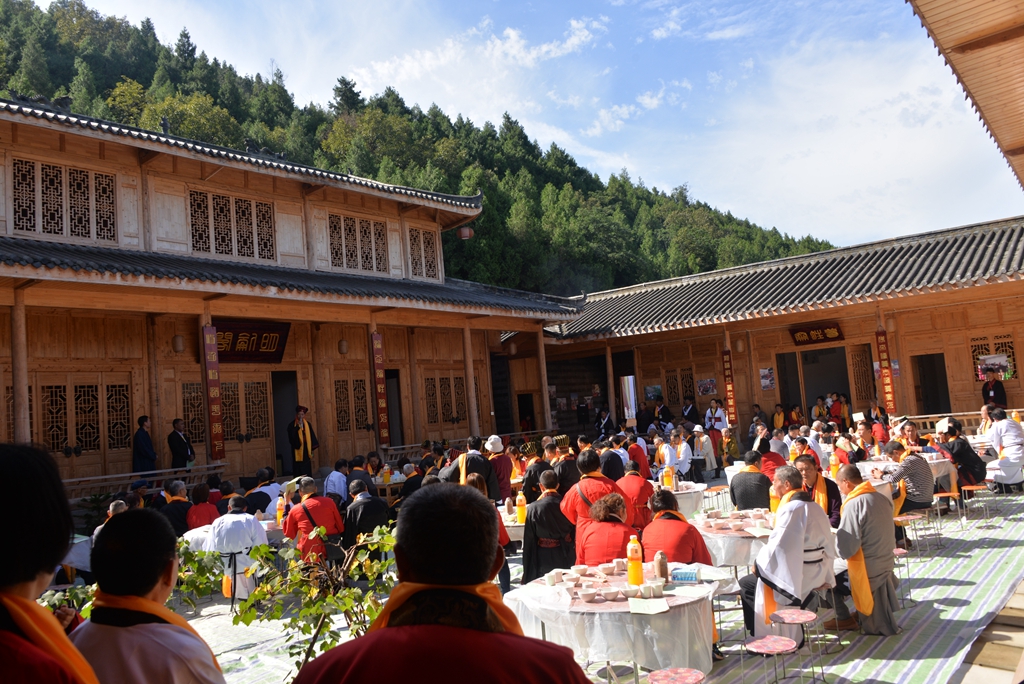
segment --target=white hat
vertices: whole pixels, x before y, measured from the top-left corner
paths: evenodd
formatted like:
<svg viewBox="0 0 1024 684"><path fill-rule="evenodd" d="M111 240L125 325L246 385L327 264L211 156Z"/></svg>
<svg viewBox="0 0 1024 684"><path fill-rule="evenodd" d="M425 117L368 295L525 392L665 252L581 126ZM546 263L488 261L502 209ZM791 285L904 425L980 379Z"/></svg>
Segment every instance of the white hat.
<svg viewBox="0 0 1024 684"><path fill-rule="evenodd" d="M703 433L703 427L699 425L694 425L693 429L692 431L696 433L697 432Z"/></svg>
<svg viewBox="0 0 1024 684"><path fill-rule="evenodd" d="M487 440L484 446L486 450L492 453L502 453L504 450L504 446L500 437L496 435L492 435Z"/></svg>

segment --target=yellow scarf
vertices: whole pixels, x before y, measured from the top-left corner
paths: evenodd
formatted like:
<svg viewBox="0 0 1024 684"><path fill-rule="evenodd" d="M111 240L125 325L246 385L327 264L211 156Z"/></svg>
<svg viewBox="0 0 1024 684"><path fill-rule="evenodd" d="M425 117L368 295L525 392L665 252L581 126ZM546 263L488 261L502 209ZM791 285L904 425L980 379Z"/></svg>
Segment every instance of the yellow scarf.
<svg viewBox="0 0 1024 684"><path fill-rule="evenodd" d="M300 447L294 450L294 458L297 463L305 460L304 451L308 450L312 455L312 439L308 420L303 420L302 425L298 432L300 443Z"/></svg>
<svg viewBox="0 0 1024 684"><path fill-rule="evenodd" d="M858 613L869 616L873 613L874 602L862 547L854 555L847 560L848 571L854 603ZM843 513L846 505L852 500L860 495L872 493L876 491L870 481L864 481L852 490L841 507L841 513Z"/></svg>
<svg viewBox="0 0 1024 684"><path fill-rule="evenodd" d="M900 480L898 487L898 493L893 497L894 509L894 517L900 516L902 506L906 499L907 493L905 480Z"/></svg>
<svg viewBox="0 0 1024 684"><path fill-rule="evenodd" d="M94 598L93 607L100 607L129 610L144 613L158 617L168 623L186 630L205 645L209 651L210 658L219 671L221 669L213 652L202 638L196 631L184 618L156 602L137 596L126 596L108 595L98 588Z"/></svg>
<svg viewBox="0 0 1024 684"><path fill-rule="evenodd" d="M367 633L387 627L390 615L404 604L413 596L422 591L440 589L461 591L483 599L491 610L495 613L505 631L512 634L523 636L523 632L519 622L513 611L504 604L498 587L490 581L474 585L441 585L406 582L400 582L393 589L388 600L383 609L368 629Z"/></svg>
<svg viewBox="0 0 1024 684"><path fill-rule="evenodd" d="M184 497L178 496L170 496L166 491L162 492L166 502L168 504L174 501L188 501L188 499Z"/></svg>
<svg viewBox="0 0 1024 684"><path fill-rule="evenodd" d="M468 453L463 453L465 454L460 454L459 459L460 485L465 485L467 477L466 462Z"/></svg>
<svg viewBox="0 0 1024 684"><path fill-rule="evenodd" d="M765 625L771 624L770 615L777 611L777 603L775 599L773 590L766 585L763 587L765 610ZM779 502L778 507L788 503L799 490L793 489L786 493ZM774 487L771 491L772 503L776 502ZM771 510L775 511L776 507Z"/></svg>
<svg viewBox="0 0 1024 684"><path fill-rule="evenodd" d="M829 515L828 504L828 497L823 475L818 473L812 493L814 502L821 506L826 515Z"/></svg>
<svg viewBox="0 0 1024 684"><path fill-rule="evenodd" d="M89 663L73 645L53 613L36 602L8 593L0 593L0 603L10 615L12 620L29 641L68 670L78 684L99 684L99 681Z"/></svg>
<svg viewBox="0 0 1024 684"><path fill-rule="evenodd" d="M743 473L762 473L759 467L755 465L746 465L738 472Z"/></svg>
<svg viewBox="0 0 1024 684"><path fill-rule="evenodd" d="M655 513L653 520L657 520L663 517L668 516L674 517L681 521L688 523L684 515L677 511L671 510L666 510L658 512L656 515Z"/></svg>
<svg viewBox="0 0 1024 684"><path fill-rule="evenodd" d="M820 419L828 415L828 408L825 406L821 406L815 405L812 410L812 414L815 419Z"/></svg>
<svg viewBox="0 0 1024 684"><path fill-rule="evenodd" d="M785 421L785 414L774 413L773 416L773 424L775 429L779 429L783 428Z"/></svg>
<svg viewBox="0 0 1024 684"><path fill-rule="evenodd" d="M247 491L244 496L246 497L258 489L266 485L269 485L271 481L265 481L267 482L262 482L258 484L253 488Z"/></svg>

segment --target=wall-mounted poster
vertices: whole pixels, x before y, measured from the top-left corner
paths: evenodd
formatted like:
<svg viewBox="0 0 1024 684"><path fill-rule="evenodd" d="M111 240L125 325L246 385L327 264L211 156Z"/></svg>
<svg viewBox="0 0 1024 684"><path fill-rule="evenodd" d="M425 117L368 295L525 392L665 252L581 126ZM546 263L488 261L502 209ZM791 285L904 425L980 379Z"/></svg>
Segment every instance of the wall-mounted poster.
<svg viewBox="0 0 1024 684"><path fill-rule="evenodd" d="M701 396L708 396L717 395L717 386L715 378L708 378L710 379L697 380L697 393Z"/></svg>
<svg viewBox="0 0 1024 684"><path fill-rule="evenodd" d="M592 397L598 397L602 396L601 389L600 385L595 383L592 387Z"/></svg>
<svg viewBox="0 0 1024 684"><path fill-rule="evenodd" d="M557 411L568 411L568 400L564 397L560 397L556 399Z"/></svg>
<svg viewBox="0 0 1024 684"><path fill-rule="evenodd" d="M900 370L899 363L898 359L891 359L892 377L900 377Z"/></svg>
<svg viewBox="0 0 1024 684"><path fill-rule="evenodd" d="M575 393L570 393L569 398L570 403L574 406L578 404L579 398L579 394L574 392Z"/></svg>
<svg viewBox="0 0 1024 684"><path fill-rule="evenodd" d="M594 406L594 398L591 396L586 396L588 397L584 397L584 400L588 409L589 410L593 410Z"/></svg>
<svg viewBox="0 0 1024 684"><path fill-rule="evenodd" d="M977 378L980 381L984 381L988 372L995 372L998 378L1007 380L1011 379L1012 375L1010 371L1008 358L1008 354L998 354L996 355L987 355L978 357Z"/></svg>
<svg viewBox="0 0 1024 684"><path fill-rule="evenodd" d="M759 368L760 379L760 383L762 391L776 390L776 383L775 379L774 368L770 367L768 368Z"/></svg>
<svg viewBox="0 0 1024 684"><path fill-rule="evenodd" d="M656 400L657 397L662 395L662 389L661 385L650 385L644 387L644 400L652 402Z"/></svg>
<svg viewBox="0 0 1024 684"><path fill-rule="evenodd" d="M548 385L548 394L550 399L555 399L556 395L556 385Z"/></svg>

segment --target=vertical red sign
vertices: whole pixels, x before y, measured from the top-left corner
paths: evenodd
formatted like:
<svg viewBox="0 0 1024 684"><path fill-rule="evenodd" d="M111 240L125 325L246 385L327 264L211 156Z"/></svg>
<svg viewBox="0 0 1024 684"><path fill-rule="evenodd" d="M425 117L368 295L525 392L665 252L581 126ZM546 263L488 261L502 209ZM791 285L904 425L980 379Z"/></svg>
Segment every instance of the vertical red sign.
<svg viewBox="0 0 1024 684"><path fill-rule="evenodd" d="M371 335L373 355L373 367L377 414L377 428L379 445L390 446L390 435L387 400L382 337L380 333L375 331Z"/></svg>
<svg viewBox="0 0 1024 684"><path fill-rule="evenodd" d="M723 361L725 392L725 399L727 418L730 426L734 426L738 425L738 416L736 408L736 403L732 364L731 363L731 351L727 349L723 353Z"/></svg>
<svg viewBox="0 0 1024 684"><path fill-rule="evenodd" d="M217 337L216 327L212 326L203 326L202 331L202 356L203 384L206 397L207 421L210 431L210 452L212 460L221 460L226 457L223 425Z"/></svg>
<svg viewBox="0 0 1024 684"><path fill-rule="evenodd" d="M882 385L884 406L887 413L891 416L896 415L896 406L894 396L894 387L890 353L887 342L887 335L885 330L880 328L876 332L876 343L878 351L879 366Z"/></svg>

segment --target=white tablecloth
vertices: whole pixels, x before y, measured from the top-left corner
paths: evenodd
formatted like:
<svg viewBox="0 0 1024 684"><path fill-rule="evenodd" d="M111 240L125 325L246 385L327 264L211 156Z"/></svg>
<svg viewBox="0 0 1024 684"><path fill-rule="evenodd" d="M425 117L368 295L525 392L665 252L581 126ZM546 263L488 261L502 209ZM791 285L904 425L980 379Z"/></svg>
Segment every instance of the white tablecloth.
<svg viewBox="0 0 1024 684"><path fill-rule="evenodd" d="M522 542L524 538L524 534L525 524L511 523L505 520L504 524L511 541L515 541Z"/></svg>
<svg viewBox="0 0 1024 684"><path fill-rule="evenodd" d="M570 599L567 593L559 587L546 587L541 580L510 592L504 596L504 601L515 613L526 635L570 647L578 658L593 661L627 661L652 670L688 667L707 673L711 672L712 615L710 599L718 584L700 585L708 589L704 597L666 597L670 605L669 612L653 615L641 615L628 612L628 601L622 598L610 604L599 597L591 604L583 603L577 598Z"/></svg>
<svg viewBox="0 0 1024 684"><path fill-rule="evenodd" d="M687 491L674 492L677 501L679 506L679 512L689 518L694 513L702 509L704 500L704 492L707 488L707 484L697 484L695 490Z"/></svg>
<svg viewBox="0 0 1024 684"><path fill-rule="evenodd" d="M82 535L75 535L72 541L72 544L61 564L73 567L78 570L87 572L91 571L91 537Z"/></svg>
<svg viewBox="0 0 1024 684"><path fill-rule="evenodd" d="M767 541L767 536L758 538L745 534L712 530L707 528L697 527L703 538L711 556L715 566L749 566L753 565L760 549L764 547Z"/></svg>
<svg viewBox="0 0 1024 684"><path fill-rule="evenodd" d="M940 460L927 460L934 476L941 486L948 491L950 486L950 477L956 477L956 469L952 462L944 458ZM890 461L869 461L862 461L856 464L863 477L868 478L870 477L872 469L877 468L883 470L888 466L896 465Z"/></svg>

